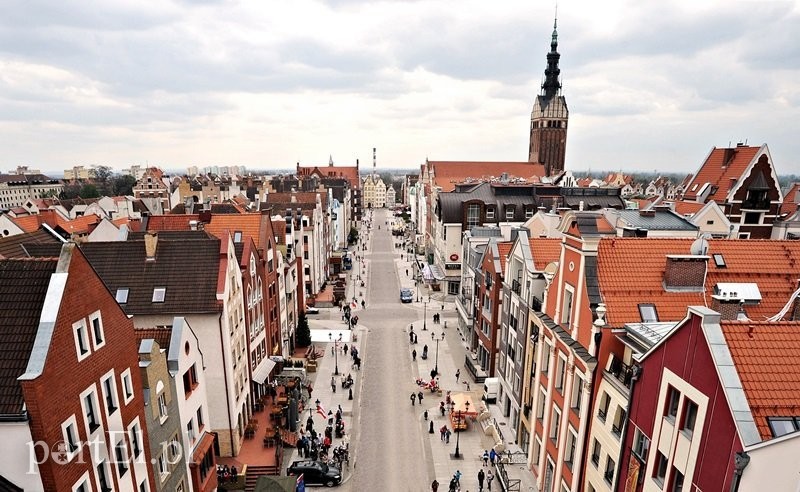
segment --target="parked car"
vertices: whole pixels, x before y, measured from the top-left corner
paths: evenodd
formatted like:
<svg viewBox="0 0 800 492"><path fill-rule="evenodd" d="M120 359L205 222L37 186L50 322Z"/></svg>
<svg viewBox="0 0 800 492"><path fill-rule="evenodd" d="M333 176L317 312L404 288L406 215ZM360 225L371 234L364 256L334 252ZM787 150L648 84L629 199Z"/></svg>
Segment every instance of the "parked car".
<svg viewBox="0 0 800 492"><path fill-rule="evenodd" d="M400 290L400 299L402 303L409 303L413 302L413 293L412 289L404 288Z"/></svg>
<svg viewBox="0 0 800 492"><path fill-rule="evenodd" d="M319 308L312 306L310 306L306 308L306 314L319 314Z"/></svg>
<svg viewBox="0 0 800 492"><path fill-rule="evenodd" d="M303 475L305 485L323 485L329 487L340 484L342 479L341 472L338 468L328 465L324 462L318 461L304 460L306 461L295 461L287 468L287 475L292 476L298 476Z"/></svg>

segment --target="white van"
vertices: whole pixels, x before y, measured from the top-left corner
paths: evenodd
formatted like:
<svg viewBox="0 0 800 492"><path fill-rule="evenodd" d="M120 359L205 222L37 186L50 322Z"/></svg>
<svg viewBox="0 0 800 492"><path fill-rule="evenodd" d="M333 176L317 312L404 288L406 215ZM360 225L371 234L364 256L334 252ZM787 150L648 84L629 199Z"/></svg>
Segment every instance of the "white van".
<svg viewBox="0 0 800 492"><path fill-rule="evenodd" d="M486 378L484 382L484 393L482 399L488 403L496 403L497 398L500 384L498 378L494 377L495 378Z"/></svg>

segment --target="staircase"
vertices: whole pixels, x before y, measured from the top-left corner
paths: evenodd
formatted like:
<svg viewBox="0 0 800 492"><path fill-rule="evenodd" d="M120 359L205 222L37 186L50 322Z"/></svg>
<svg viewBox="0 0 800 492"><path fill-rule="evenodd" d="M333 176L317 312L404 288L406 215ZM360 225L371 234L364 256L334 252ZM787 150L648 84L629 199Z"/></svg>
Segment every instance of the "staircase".
<svg viewBox="0 0 800 492"><path fill-rule="evenodd" d="M249 465L247 467L245 479L245 492L253 492L259 477L266 475L271 476L275 476L280 474L280 471L276 465L263 466Z"/></svg>

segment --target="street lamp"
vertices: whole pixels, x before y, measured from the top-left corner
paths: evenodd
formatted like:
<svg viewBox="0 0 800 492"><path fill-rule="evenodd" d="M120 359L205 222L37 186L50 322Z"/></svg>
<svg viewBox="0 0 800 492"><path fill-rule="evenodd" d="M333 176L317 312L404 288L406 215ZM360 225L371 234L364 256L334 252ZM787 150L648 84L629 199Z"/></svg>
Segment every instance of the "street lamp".
<svg viewBox="0 0 800 492"><path fill-rule="evenodd" d="M424 312L423 327L422 331L426 331L427 330L426 326L427 316L427 300L424 304Z"/></svg>
<svg viewBox="0 0 800 492"><path fill-rule="evenodd" d="M435 338L436 346L435 369L434 367L434 370L435 374L438 375L438 349L440 340L444 341L445 337L445 333L441 333L441 339L437 337Z"/></svg>
<svg viewBox="0 0 800 492"><path fill-rule="evenodd" d="M339 375L338 362L338 340L334 342L335 366L335 370L334 375ZM332 340L332 335L333 334L329 333L329 340L333 341Z"/></svg>
<svg viewBox="0 0 800 492"><path fill-rule="evenodd" d="M457 427L455 428L457 435L457 442L455 452L453 458L457 459L461 458L459 447L460 441L460 435L462 423L463 413L460 409L457 412ZM468 413L469 409L469 403L467 400L465 403L466 412Z"/></svg>

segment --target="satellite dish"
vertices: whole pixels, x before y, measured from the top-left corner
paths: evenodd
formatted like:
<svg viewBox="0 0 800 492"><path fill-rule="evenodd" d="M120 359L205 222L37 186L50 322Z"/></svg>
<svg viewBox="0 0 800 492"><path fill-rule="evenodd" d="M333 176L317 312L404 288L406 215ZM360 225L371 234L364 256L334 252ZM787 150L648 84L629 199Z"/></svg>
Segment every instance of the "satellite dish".
<svg viewBox="0 0 800 492"><path fill-rule="evenodd" d="M708 253L709 245L708 241L702 237L694 241L691 246L690 251L692 255L705 255Z"/></svg>

